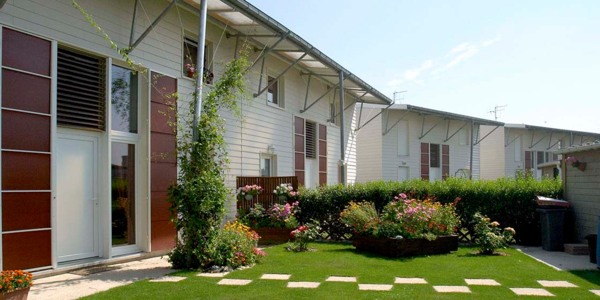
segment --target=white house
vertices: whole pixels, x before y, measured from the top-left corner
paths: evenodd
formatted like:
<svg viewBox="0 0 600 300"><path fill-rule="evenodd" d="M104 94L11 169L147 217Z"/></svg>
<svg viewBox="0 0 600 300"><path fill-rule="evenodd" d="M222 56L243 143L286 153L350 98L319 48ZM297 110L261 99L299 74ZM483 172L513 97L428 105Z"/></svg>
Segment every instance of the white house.
<svg viewBox="0 0 600 300"><path fill-rule="evenodd" d="M560 155L555 151L562 149L595 141L600 139L600 133L585 132L521 124L506 124L500 129L496 130L492 127L482 125L482 134L489 134L488 138L481 143L481 179L494 179L502 177L514 177L520 173L530 173L539 179L543 176L555 177L560 176Z"/></svg>
<svg viewBox="0 0 600 300"><path fill-rule="evenodd" d="M195 84L184 65L195 62L198 37L198 2L190 0L168 1L145 0L107 1L79 0L80 4L119 47L131 47L130 57L144 66L142 72L134 72L68 0L32 0L28 1L0 1L1 69L0 119L1 129L1 180L0 201L2 209L0 249L0 266L4 269L46 270L86 265L146 253L164 253L174 245L175 230L169 220L166 190L176 180L175 133L167 124L168 106L175 100L167 95L178 92L177 106L180 113L187 109ZM344 162L353 157L351 126L355 102L389 104L390 100L291 31L244 0L209 0L206 28L205 67L217 80L226 62L232 59L245 41L253 47L249 57L254 64L248 72L249 100L239 99L243 117L237 118L224 111L222 115L227 121L225 134L231 161L227 174L227 184L234 191L236 176L296 176L308 187L345 181Z"/></svg>
<svg viewBox="0 0 600 300"><path fill-rule="evenodd" d="M375 180L403 180L417 178L434 181L452 177L479 178L479 170L480 142L487 137L479 131L481 125L500 127L503 123L405 104L395 104L387 108L373 105L357 106L355 110L355 118L359 118L357 136L357 182L365 182Z"/></svg>

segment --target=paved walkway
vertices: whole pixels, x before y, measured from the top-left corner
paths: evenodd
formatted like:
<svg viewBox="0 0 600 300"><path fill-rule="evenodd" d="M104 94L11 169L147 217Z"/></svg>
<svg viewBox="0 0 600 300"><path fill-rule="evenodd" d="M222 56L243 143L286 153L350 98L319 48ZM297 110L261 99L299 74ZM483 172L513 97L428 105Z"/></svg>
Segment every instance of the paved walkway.
<svg viewBox="0 0 600 300"><path fill-rule="evenodd" d="M138 261L92 268L38 279L34 279L34 285L29 294L29 299L59 299L63 300L75 299L141 280L151 278L156 282L177 281L187 279L185 277L165 276L173 271L165 258L156 257ZM596 269L596 264L589 263L589 255L573 255L562 252L551 252L542 250L541 247L527 247L517 246L516 248L528 255L559 270ZM469 285L500 285L496 281L484 278L474 278L465 280L465 285L459 286L433 286L434 290L441 293L470 293ZM516 295L548 295L544 287L555 286L570 287L568 282L553 282L540 279L540 286L534 287L510 288ZM428 284L423 278L396 278L395 283L377 284L360 284L356 287L360 290L391 290L393 285L402 284ZM318 288L321 282L301 282L289 281L292 274L263 274L260 280L281 280L288 281L287 288ZM229 278L225 278L218 284L223 285L241 285L250 284L253 280ZM351 282L356 285L357 279L353 277L340 277L332 276L325 281ZM197 276L216 277L225 277L226 273L202 273ZM595 290L590 292L600 295L600 290Z"/></svg>

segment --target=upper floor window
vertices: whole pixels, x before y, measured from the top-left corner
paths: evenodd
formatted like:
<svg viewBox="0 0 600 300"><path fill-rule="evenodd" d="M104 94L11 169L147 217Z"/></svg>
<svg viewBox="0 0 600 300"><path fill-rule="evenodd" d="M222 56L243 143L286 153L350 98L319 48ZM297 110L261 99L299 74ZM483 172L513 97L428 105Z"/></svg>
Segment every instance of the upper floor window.
<svg viewBox="0 0 600 300"><path fill-rule="evenodd" d="M271 154L260 154L260 176L265 177L276 176L275 167L276 163L276 159L275 155Z"/></svg>
<svg viewBox="0 0 600 300"><path fill-rule="evenodd" d="M267 76L267 83L269 87L266 92L267 98L267 103L271 103L283 108L284 107L283 86L283 76L278 79L271 76Z"/></svg>
<svg viewBox="0 0 600 300"><path fill-rule="evenodd" d="M196 71L198 44L195 40L185 37L183 45L183 70L184 76L189 78L193 78ZM212 84L214 77L212 70L212 61L208 58L212 58L212 44L207 41L205 43L204 58L203 62L204 66L203 76L205 77L204 82L207 84Z"/></svg>
<svg viewBox="0 0 600 300"><path fill-rule="evenodd" d="M439 168L440 166L440 145L438 144L430 144L430 167L433 168Z"/></svg>

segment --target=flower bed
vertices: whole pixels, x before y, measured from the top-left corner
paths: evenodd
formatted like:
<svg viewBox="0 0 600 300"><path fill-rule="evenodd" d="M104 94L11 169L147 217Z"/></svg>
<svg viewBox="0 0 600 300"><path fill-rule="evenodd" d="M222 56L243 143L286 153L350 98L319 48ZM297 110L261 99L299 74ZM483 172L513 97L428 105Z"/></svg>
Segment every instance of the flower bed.
<svg viewBox="0 0 600 300"><path fill-rule="evenodd" d="M429 240L424 238L410 239L398 239L382 237L366 236L359 235L354 237L353 244L357 250L374 253L390 257L399 257L424 255L443 254L458 250L458 238L456 235L446 236L440 236L433 240Z"/></svg>
<svg viewBox="0 0 600 300"><path fill-rule="evenodd" d="M286 243L290 240L291 229L286 228L264 227L259 228L255 228L254 231L256 231L260 237L259 244L264 245L270 245Z"/></svg>

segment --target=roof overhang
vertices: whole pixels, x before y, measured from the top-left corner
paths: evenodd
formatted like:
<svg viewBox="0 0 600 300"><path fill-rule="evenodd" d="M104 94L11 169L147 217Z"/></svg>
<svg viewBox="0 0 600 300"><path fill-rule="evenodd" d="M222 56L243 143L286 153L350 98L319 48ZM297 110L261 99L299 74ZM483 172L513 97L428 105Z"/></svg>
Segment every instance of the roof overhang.
<svg viewBox="0 0 600 300"><path fill-rule="evenodd" d="M564 129L555 128L539 126L523 124L512 124L508 123L504 125L504 127L514 129L523 129L541 131L570 134L588 136L597 136L600 140L600 133L587 132L579 131Z"/></svg>
<svg viewBox="0 0 600 300"><path fill-rule="evenodd" d="M207 0L207 13L210 21L226 29L229 37L243 37L258 48L269 49L271 54L290 63L296 63L295 67L299 68L303 74L310 75L318 78L333 87L339 83L339 74L344 73L344 90L359 102L375 104L391 104L392 100L346 69L296 34L245 0ZM197 13L199 9L199 0L184 0L179 2L183 7L188 7L190 11Z"/></svg>
<svg viewBox="0 0 600 300"><path fill-rule="evenodd" d="M506 125L502 122L499 122L470 116L464 115L443 111L422 107L406 104L394 104L387 109L390 110L408 111L417 113L421 115L429 115L438 117L446 119L473 122L478 125L501 126ZM365 108L379 108L383 109L386 107L379 105L365 105Z"/></svg>
<svg viewBox="0 0 600 300"><path fill-rule="evenodd" d="M574 146L562 149L555 151L555 153L560 154L565 154L570 153L587 151L596 150L600 149L600 142L595 142L597 143L590 143L592 144Z"/></svg>

